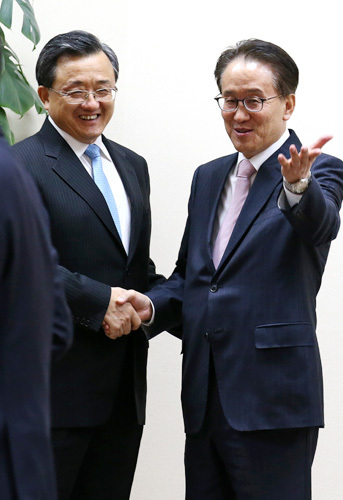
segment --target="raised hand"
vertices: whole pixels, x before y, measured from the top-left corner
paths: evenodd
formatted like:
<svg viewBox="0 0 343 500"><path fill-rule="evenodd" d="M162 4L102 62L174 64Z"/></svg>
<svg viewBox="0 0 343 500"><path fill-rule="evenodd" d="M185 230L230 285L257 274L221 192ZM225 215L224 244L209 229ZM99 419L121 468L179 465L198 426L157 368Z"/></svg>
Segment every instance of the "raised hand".
<svg viewBox="0 0 343 500"><path fill-rule="evenodd" d="M279 154L278 159L281 166L281 170L282 174L289 183L293 183L299 181L300 179L308 177L312 165L314 161L321 153L321 149L327 142L331 140L333 136L329 135L324 135L308 147L302 146L300 152L298 152L294 144L289 147L290 157L288 160L283 154Z"/></svg>

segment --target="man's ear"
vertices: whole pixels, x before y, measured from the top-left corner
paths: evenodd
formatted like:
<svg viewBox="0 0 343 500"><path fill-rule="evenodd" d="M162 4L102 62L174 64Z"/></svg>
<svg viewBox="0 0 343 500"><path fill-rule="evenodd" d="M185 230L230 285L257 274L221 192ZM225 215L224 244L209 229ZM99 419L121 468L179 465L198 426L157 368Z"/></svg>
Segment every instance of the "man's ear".
<svg viewBox="0 0 343 500"><path fill-rule="evenodd" d="M43 86L39 86L37 91L40 98L43 104L45 109L48 111L49 109L49 91L47 87Z"/></svg>
<svg viewBox="0 0 343 500"><path fill-rule="evenodd" d="M285 109L283 119L285 121L289 120L291 117L295 108L295 94L289 94L285 99Z"/></svg>

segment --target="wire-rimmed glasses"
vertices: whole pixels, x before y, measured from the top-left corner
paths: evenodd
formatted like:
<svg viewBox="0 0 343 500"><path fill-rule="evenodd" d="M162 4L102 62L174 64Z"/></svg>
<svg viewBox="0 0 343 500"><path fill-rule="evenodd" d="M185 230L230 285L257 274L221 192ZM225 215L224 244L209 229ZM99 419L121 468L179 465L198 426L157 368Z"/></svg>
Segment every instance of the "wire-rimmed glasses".
<svg viewBox="0 0 343 500"><path fill-rule="evenodd" d="M95 91L79 90L75 90L64 92L51 88L48 89L54 92L65 98L66 102L73 104L81 104L87 101L90 95L93 95L94 99L98 102L107 102L115 100L116 92L119 90L115 87L113 88L102 88Z"/></svg>
<svg viewBox="0 0 343 500"><path fill-rule="evenodd" d="M231 96L224 97L219 95L214 98L217 102L221 110L225 112L234 112L237 110L239 102L242 102L246 110L250 112L258 112L262 110L264 102L268 101L275 98L279 97L279 95L274 96L266 98L256 97L247 97L243 99L238 99Z"/></svg>

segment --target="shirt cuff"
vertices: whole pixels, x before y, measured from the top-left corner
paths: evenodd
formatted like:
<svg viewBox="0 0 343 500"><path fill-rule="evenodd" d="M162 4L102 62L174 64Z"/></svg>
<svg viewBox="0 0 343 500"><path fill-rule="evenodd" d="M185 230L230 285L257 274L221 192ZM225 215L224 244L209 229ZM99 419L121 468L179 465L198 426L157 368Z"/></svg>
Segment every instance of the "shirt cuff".
<svg viewBox="0 0 343 500"><path fill-rule="evenodd" d="M283 189L280 194L278 201L278 207L282 210L286 210L293 207L301 201L303 194L300 194L292 193L284 186L283 185Z"/></svg>
<svg viewBox="0 0 343 500"><path fill-rule="evenodd" d="M149 298L152 309L152 314L151 318L149 322L142 322L142 325L146 327L147 327L151 326L154 322L155 316L155 308L153 303Z"/></svg>

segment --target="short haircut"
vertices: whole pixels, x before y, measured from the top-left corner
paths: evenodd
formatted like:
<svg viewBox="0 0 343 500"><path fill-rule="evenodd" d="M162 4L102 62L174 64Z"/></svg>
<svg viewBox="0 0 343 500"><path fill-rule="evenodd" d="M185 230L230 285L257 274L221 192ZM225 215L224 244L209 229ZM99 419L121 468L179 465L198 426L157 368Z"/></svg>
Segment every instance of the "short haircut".
<svg viewBox="0 0 343 500"><path fill-rule="evenodd" d="M57 35L48 42L43 48L38 58L36 66L36 77L38 84L48 88L52 87L55 79L57 63L59 58L66 55L85 57L89 55L104 52L111 62L115 76L115 81L117 81L119 73L119 66L117 56L110 47L100 41L97 37L90 33L80 30L76 30L66 33Z"/></svg>
<svg viewBox="0 0 343 500"><path fill-rule="evenodd" d="M214 73L219 90L221 91L221 81L223 73L229 63L236 59L241 58L262 63L269 66L272 71L274 79L274 84L279 94L285 97L290 94L294 94L298 85L299 73L297 66L293 59L289 56L287 52L275 44L257 39L247 39L239 42L234 46L228 48L219 56Z"/></svg>

